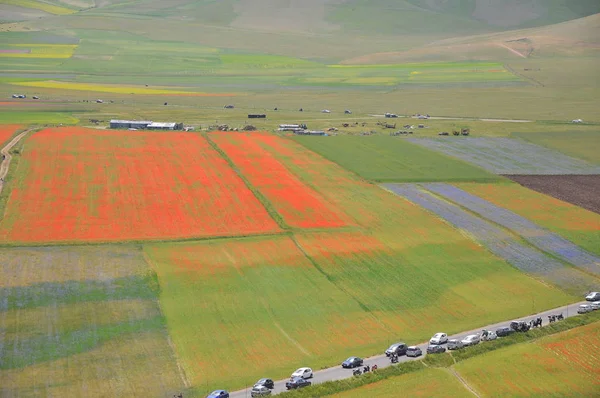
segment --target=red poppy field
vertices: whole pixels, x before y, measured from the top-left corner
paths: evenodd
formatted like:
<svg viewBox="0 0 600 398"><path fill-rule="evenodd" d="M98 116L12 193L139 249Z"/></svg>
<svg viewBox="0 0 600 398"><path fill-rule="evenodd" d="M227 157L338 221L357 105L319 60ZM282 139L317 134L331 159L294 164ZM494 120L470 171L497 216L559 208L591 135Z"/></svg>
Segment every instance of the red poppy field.
<svg viewBox="0 0 600 398"><path fill-rule="evenodd" d="M212 133L210 137L241 171L251 183L266 197L288 225L301 228L328 228L345 226L349 224L348 217L339 211L320 194L308 186L288 170L284 164L271 153L260 145L261 134L219 133Z"/></svg>
<svg viewBox="0 0 600 398"><path fill-rule="evenodd" d="M18 177L7 205L5 217L0 224L3 241L18 242L101 241L243 235L277 232L279 228L258 200L218 153L203 137L191 133L177 132L162 133L105 131L72 127L74 128L47 129L34 134L25 143L25 150L18 169Z"/></svg>
<svg viewBox="0 0 600 398"><path fill-rule="evenodd" d="M20 125L11 124L7 125L0 125L0 145L3 144L9 140L17 130L24 127Z"/></svg>

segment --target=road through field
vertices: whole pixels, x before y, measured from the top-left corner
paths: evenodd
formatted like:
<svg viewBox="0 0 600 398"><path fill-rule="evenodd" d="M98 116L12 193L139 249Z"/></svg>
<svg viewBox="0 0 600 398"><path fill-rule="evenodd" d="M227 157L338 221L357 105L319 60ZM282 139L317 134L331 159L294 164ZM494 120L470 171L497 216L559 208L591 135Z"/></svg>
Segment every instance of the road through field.
<svg viewBox="0 0 600 398"><path fill-rule="evenodd" d="M9 168L12 157L10 150L28 133L33 129L27 129L13 138L5 147L0 150L0 152L3 156L3 160L0 166L0 193L2 192L4 185L5 179L8 173Z"/></svg>
<svg viewBox="0 0 600 398"><path fill-rule="evenodd" d="M344 369L339 365L334 367L314 372L314 376L311 380L312 384L318 384L330 381L335 381L353 377L351 369ZM519 318L526 321L539 317L543 318L543 325L547 325L549 315L562 313L565 318L578 315L577 310L578 306L586 302L580 302ZM478 333L483 329L492 330L496 330L497 328L509 326L512 320L502 322L472 330L449 336L449 339L462 339L468 335ZM384 354L364 359L364 364L371 366L376 365L380 368L389 367L391 364ZM277 394L286 391L285 384L288 379L275 381L275 387L272 394ZM250 397L250 388L234 392L230 394L230 398L241 398ZM399 363L421 359L424 357L414 358L410 358L402 355L399 359ZM416 344L425 354L428 343ZM301 366L311 367L311 363L306 363ZM348 352L348 356L352 356L353 352ZM382 352L388 347L381 347ZM291 374L296 369L289 369ZM345 358L340 358L340 364ZM264 376L269 378L269 375Z"/></svg>

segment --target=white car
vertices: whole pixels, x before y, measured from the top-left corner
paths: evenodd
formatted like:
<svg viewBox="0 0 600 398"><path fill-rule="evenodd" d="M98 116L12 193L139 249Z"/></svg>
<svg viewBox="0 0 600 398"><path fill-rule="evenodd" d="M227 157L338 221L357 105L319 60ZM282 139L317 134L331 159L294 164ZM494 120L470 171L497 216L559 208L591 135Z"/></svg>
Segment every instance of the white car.
<svg viewBox="0 0 600 398"><path fill-rule="evenodd" d="M437 333L429 340L429 344L432 345L439 345L447 343L448 339L448 337L446 333Z"/></svg>
<svg viewBox="0 0 600 398"><path fill-rule="evenodd" d="M320 112L324 113L331 113L330 110L325 109Z"/></svg>
<svg viewBox="0 0 600 398"><path fill-rule="evenodd" d="M469 346L479 344L480 340L480 336L477 334L472 334L474 335L469 335L462 340L461 339L461 343L465 346Z"/></svg>
<svg viewBox="0 0 600 398"><path fill-rule="evenodd" d="M596 301L600 300L600 292L591 292L585 297L586 299L586 301Z"/></svg>
<svg viewBox="0 0 600 398"><path fill-rule="evenodd" d="M590 305L593 310L600 310L600 301L594 301L596 302L592 302Z"/></svg>
<svg viewBox="0 0 600 398"><path fill-rule="evenodd" d="M305 368L301 368L297 369L293 374L292 372L291 378L298 377L305 379L309 379L313 377L313 372L311 368L303 367Z"/></svg>

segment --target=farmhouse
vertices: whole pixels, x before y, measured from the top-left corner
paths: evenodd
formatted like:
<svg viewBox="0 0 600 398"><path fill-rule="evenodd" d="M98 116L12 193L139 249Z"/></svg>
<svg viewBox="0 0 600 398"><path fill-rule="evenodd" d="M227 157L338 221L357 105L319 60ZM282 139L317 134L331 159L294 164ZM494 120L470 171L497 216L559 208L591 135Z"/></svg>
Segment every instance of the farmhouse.
<svg viewBox="0 0 600 398"><path fill-rule="evenodd" d="M111 120L110 123L110 128L115 129L127 129L131 128L140 129L144 129L153 122L151 121L139 121L119 120Z"/></svg>

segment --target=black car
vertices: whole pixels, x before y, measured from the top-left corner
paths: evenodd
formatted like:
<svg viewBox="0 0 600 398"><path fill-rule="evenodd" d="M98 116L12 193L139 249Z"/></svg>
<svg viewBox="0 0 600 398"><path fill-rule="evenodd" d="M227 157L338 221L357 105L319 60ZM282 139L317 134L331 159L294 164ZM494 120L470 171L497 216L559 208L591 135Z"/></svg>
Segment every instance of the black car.
<svg viewBox="0 0 600 398"><path fill-rule="evenodd" d="M259 380L254 384L254 387L264 386L268 388L269 389L274 389L274 381L271 379L267 378L263 378Z"/></svg>
<svg viewBox="0 0 600 398"><path fill-rule="evenodd" d="M363 359L362 359L358 357L350 357L342 363L342 367L345 368L353 368L358 367L363 365Z"/></svg>
<svg viewBox="0 0 600 398"><path fill-rule="evenodd" d="M512 323L511 321L510 328L514 331L521 332L525 332L529 331L530 327L530 326L527 322L523 321L513 321Z"/></svg>
<svg viewBox="0 0 600 398"><path fill-rule="evenodd" d="M440 345L429 345L427 348L427 353L430 354L442 353L446 352L446 348Z"/></svg>
<svg viewBox="0 0 600 398"><path fill-rule="evenodd" d="M390 346L385 352L386 356L389 357L393 354L398 355L405 355L407 351L408 347L405 343L395 343Z"/></svg>
<svg viewBox="0 0 600 398"><path fill-rule="evenodd" d="M496 335L499 337L505 337L510 335L515 332L509 327L501 327L496 330Z"/></svg>
<svg viewBox="0 0 600 398"><path fill-rule="evenodd" d="M311 382L303 378L299 377L295 377L286 382L286 389L290 390L292 389L296 389L306 387L311 385Z"/></svg>

